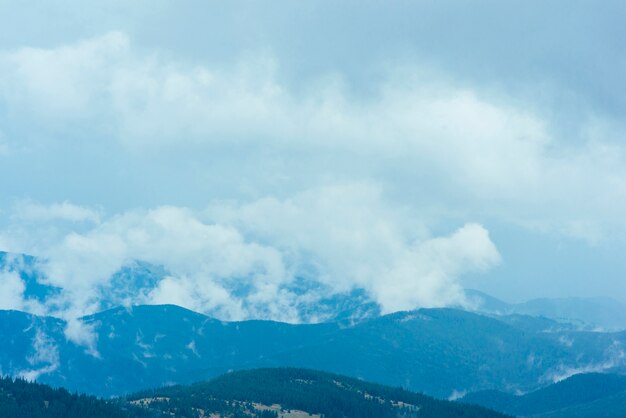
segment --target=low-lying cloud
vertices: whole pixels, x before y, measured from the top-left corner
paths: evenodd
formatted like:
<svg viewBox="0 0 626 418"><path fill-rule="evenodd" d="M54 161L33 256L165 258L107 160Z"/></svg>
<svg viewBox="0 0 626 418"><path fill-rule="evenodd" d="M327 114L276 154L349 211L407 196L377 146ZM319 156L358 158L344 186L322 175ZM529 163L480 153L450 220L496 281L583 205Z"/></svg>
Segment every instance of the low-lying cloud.
<svg viewBox="0 0 626 418"><path fill-rule="evenodd" d="M499 254L488 233L481 225L469 223L446 235L432 237L426 225L412 218L410 211L393 209L385 204L378 188L363 184L349 184L305 191L287 199L269 197L246 203L234 202L214 202L201 212L170 205L147 210L132 210L106 218L85 232L77 232L69 228L54 241L47 237L38 238L36 228L29 232L30 242L14 242L14 251L39 246L38 242L50 243L37 254L47 261L41 265L48 284L64 289L60 294L50 299L50 310L71 319L100 309L116 272L138 260L164 268L165 274L147 288L137 288L123 303L172 303L227 319L264 318L298 322L303 320L298 309L302 303L314 303L316 299L362 289L384 312L464 303L461 279L464 273L489 269L499 262ZM18 296L20 282L5 281ZM311 291L297 292L293 287L305 282Z"/></svg>
<svg viewBox="0 0 626 418"><path fill-rule="evenodd" d="M59 350L54 340L38 328L32 341L32 353L26 358L31 368L18 371L16 374L20 377L30 381L35 381L43 374L53 373L59 367L60 361Z"/></svg>

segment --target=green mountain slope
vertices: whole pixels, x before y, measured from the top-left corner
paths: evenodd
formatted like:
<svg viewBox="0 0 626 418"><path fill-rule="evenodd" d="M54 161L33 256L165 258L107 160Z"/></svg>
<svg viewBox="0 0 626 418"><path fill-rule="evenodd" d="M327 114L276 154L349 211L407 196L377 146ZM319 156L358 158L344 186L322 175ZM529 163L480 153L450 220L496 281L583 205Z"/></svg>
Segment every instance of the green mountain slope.
<svg viewBox="0 0 626 418"><path fill-rule="evenodd" d="M344 376L306 369L279 368L238 371L226 374L209 381L187 386L178 386L140 393L127 398L127 402L137 405L142 405L149 411L164 411L191 418L198 418L212 414L232 414L236 416L268 416L293 417L302 416L361 418L430 417L496 418L504 415L479 407L435 399L405 390L366 382Z"/></svg>
<svg viewBox="0 0 626 418"><path fill-rule="evenodd" d="M139 393L132 396L105 401L91 396L72 394L63 388L55 389L49 386L18 379L0 378L0 417L5 418L216 418L302 418L306 417L325 418L436 418L502 418L507 416L481 407L433 399L427 396L395 388L369 383L346 377L312 370L281 368L238 371L221 376L209 381L186 386L177 386Z"/></svg>
<svg viewBox="0 0 626 418"><path fill-rule="evenodd" d="M65 389L54 389L46 385L28 382L20 379L0 378L0 417L5 418L129 418L148 417L153 415L134 407L132 412L106 401L90 396L71 394Z"/></svg>

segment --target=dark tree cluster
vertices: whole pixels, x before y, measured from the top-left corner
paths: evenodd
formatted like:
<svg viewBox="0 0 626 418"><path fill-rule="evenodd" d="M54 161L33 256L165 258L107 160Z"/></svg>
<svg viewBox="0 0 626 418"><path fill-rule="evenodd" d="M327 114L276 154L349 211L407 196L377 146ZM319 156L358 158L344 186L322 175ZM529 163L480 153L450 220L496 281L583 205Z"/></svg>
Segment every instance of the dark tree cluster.
<svg viewBox="0 0 626 418"><path fill-rule="evenodd" d="M325 418L416 418L420 417L501 418L505 415L479 407L439 400L420 394L318 371L288 368L237 371L209 381L187 386L176 386L138 393L128 397L105 401L92 396L73 394L64 389L26 381L21 379L0 378L0 418L204 418L212 414L227 418L277 418L287 411L298 410Z"/></svg>
<svg viewBox="0 0 626 418"><path fill-rule="evenodd" d="M428 396L400 389L365 382L342 376L311 370L288 368L276 368L239 371L227 374L207 382L198 383L190 386L177 386L136 394L128 399L152 398L169 400L159 403L151 402L150 408L159 409L177 415L187 410L190 415L181 415L195 418L193 411L203 410L207 413L216 413L228 417L257 417L268 418L278 416L274 411L258 411L253 408L252 402L266 405L279 404L283 410L299 410L329 418L394 418L433 417L496 418L504 415L482 408L434 399Z"/></svg>
<svg viewBox="0 0 626 418"><path fill-rule="evenodd" d="M109 402L91 396L72 394L62 388L56 389L46 385L31 382L21 379L6 378L0 378L0 417L23 418L115 418L148 417L142 410L125 410Z"/></svg>

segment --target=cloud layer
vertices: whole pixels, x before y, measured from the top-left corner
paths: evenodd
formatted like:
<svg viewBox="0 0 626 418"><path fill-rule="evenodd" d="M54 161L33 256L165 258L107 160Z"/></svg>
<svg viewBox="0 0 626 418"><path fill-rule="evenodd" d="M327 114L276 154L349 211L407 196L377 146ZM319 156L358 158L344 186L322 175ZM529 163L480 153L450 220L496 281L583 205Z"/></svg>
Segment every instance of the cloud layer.
<svg viewBox="0 0 626 418"><path fill-rule="evenodd" d="M415 188L425 199L450 209L457 200L468 210L597 242L622 218L609 202L625 202L624 148L612 139L625 131L610 119L589 115L573 144L552 128L552 121L539 115L529 103L515 104L511 97L476 91L414 66L391 69L364 97L350 93L350 84L339 75L322 75L304 88L294 89L280 80L280 61L266 53L248 54L230 66L191 65L133 49L131 40L122 32L115 32L53 49L25 48L0 55L0 69L4 76L0 85L0 97L9 113L29 116L37 133L6 139L8 149L66 148L114 148L126 164L144 166L146 175L158 177L136 181L155 181L171 171L179 182L187 175L261 196L277 189L296 191L341 179L359 181L373 178L399 193ZM104 152L102 157L105 167L114 164ZM155 173L159 161L165 162L161 174ZM81 214L93 220L98 214ZM421 200L412 194L411 203Z"/></svg>
<svg viewBox="0 0 626 418"><path fill-rule="evenodd" d="M138 260L162 267L168 272L147 287L134 289L132 296L125 303L173 303L227 319L266 318L298 322L303 319L299 310L301 305L359 289L363 291L386 312L424 307L465 303L460 279L465 272L486 270L499 263L499 254L482 225L466 224L449 235L433 237L422 223L410 219L409 214L389 207L383 201L377 188L362 184L350 184L306 191L288 199L265 198L248 203L216 202L201 212L179 207L164 206L148 210L134 210L105 219L80 234L68 227L54 238L29 236L30 242L12 242L12 249L19 251L46 241L50 245L40 249L40 255L48 261L42 265L48 284L63 289L62 293L49 301L51 312L68 317L76 317L102 308L100 301L109 298L110 284L119 270ZM17 276L12 280L4 280L2 285L10 289L15 301L24 290ZM299 294L294 288L306 282L307 291Z"/></svg>
<svg viewBox="0 0 626 418"><path fill-rule="evenodd" d="M341 70L321 70L303 80L289 79L288 59L270 47L238 51L234 59L221 61L181 56L159 48L147 48L121 30L45 47L17 47L0 51L0 175L11 180L0 197L0 249L32 253L50 261L44 267L50 283L65 290L53 303L69 317L99 309L117 271L139 260L165 268L165 276L151 287L124 298L124 303L175 303L226 318L264 317L297 321L299 302L362 288L386 312L423 306L439 306L463 302L461 279L467 272L488 271L501 257L487 231L494 223L595 245L622 240L625 225L622 214L626 199L626 160L622 143L625 126L613 114L583 110L573 129L559 124L560 110L484 83L471 84L449 72L415 59L384 61L364 87ZM24 293L13 273L4 271L0 284L8 296ZM302 280L317 283L317 291L304 296L293 289ZM18 306L13 296L1 304Z"/></svg>

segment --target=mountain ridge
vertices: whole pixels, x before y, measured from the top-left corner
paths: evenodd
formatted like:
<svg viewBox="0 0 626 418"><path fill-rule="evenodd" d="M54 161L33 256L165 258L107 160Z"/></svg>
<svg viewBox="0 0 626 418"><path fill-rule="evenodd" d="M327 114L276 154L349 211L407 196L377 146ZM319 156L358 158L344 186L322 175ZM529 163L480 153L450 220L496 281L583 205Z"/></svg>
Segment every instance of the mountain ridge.
<svg viewBox="0 0 626 418"><path fill-rule="evenodd" d="M583 416L591 418L600 416L607 417L621 417L626 415L626 404L618 400L626 399L626 376L622 375L595 373L580 373L546 387L523 395L514 395L494 390L471 393L461 398L459 402L479 405L517 416L548 417L566 417ZM612 402L616 398L618 402Z"/></svg>
<svg viewBox="0 0 626 418"><path fill-rule="evenodd" d="M599 327L607 331L626 330L626 305L609 298L546 298L534 299L521 303L508 303L485 293L474 289L465 289L467 305L452 307L456 308L495 315L506 315L519 314L550 318L562 322L568 322L585 329L592 330ZM380 316L380 308L367 294L363 289L355 289L342 293L320 293L319 285L298 277L286 290L298 295L313 291L317 295L314 303L306 303L295 306L298 316L289 322L299 323L338 322L349 325ZM149 294L168 273L164 267L133 259L115 272L107 282L98 286L98 310L87 315L122 306L129 306L145 304L149 301ZM34 256L0 251L0 271L4 271L16 273L24 285L23 297L27 305L32 305L32 312L40 314L47 312L58 316L64 312L60 297L64 290L53 285L43 272L41 266L44 261ZM209 311L205 314L216 316L216 312ZM247 290L242 288L236 290L245 294ZM29 306L24 306L19 309L25 310Z"/></svg>
<svg viewBox="0 0 626 418"><path fill-rule="evenodd" d="M174 305L145 305L118 308L87 316L73 326L73 340L68 337L68 323L58 318L40 317L15 311L0 311L0 338L7 342L0 350L0 366L6 374L32 376L43 382L104 396L118 395L170 382L185 383L210 378L230 370L246 368L291 366L323 370L410 389L445 398L456 392L506 388L530 391L546 385L569 370L599 367L609 370L623 370L625 366L619 355L619 347L626 343L626 333L592 333L577 330L546 319L518 316L510 318L496 317L448 308L423 309L391 314L350 325L338 323L296 324L258 320L234 322L221 321Z"/></svg>

